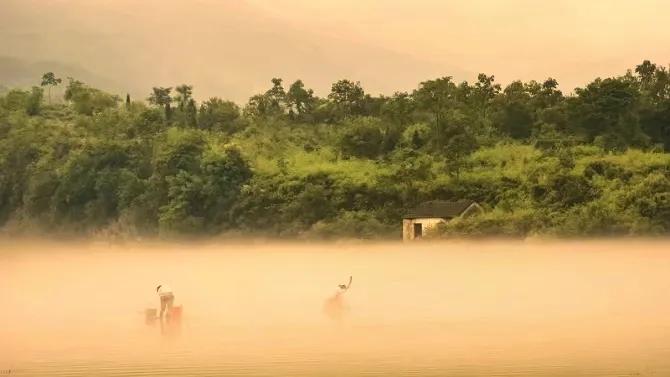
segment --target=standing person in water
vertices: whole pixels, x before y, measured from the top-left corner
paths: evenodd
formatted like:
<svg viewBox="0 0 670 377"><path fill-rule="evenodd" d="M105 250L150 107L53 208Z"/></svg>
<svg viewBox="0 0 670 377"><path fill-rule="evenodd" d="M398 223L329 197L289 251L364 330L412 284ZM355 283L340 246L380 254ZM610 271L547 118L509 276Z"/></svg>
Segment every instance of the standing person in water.
<svg viewBox="0 0 670 377"><path fill-rule="evenodd" d="M160 299L161 308L160 311L160 318L162 318L164 313L167 307L167 316L169 316L172 310L174 301L174 296L172 290L168 286L164 285L158 285L156 289Z"/></svg>
<svg viewBox="0 0 670 377"><path fill-rule="evenodd" d="M323 310L325 314L329 317L334 320L342 320L348 308L344 299L344 293L351 287L352 279L351 275L347 284L342 284L338 285L339 289L334 295L326 300L324 304Z"/></svg>

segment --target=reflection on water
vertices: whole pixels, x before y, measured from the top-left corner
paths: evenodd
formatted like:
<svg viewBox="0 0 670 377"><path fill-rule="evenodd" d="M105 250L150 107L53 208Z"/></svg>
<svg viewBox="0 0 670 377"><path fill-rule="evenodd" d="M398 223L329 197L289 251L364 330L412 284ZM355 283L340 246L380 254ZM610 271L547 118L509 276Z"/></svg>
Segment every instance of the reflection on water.
<svg viewBox="0 0 670 377"><path fill-rule="evenodd" d="M339 376L356 375L511 376L528 375L567 376L670 376L670 243L634 241L549 243L517 242L361 245L147 245L42 244L0 241L0 368L18 376L114 376L147 375L204 376L234 375L245 376ZM179 320L151 321L145 309L161 305L155 290L158 281L171 285L183 313ZM349 274L355 275L355 287L333 291Z"/></svg>
<svg viewBox="0 0 670 377"><path fill-rule="evenodd" d="M328 298L324 305L324 313L330 318L337 321L342 320L344 316L348 309L347 305L344 298L344 291L337 291L333 296Z"/></svg>
<svg viewBox="0 0 670 377"><path fill-rule="evenodd" d="M158 319L160 324L161 334L164 336L177 336L180 334L181 324L181 318L168 317L164 318L162 317Z"/></svg>

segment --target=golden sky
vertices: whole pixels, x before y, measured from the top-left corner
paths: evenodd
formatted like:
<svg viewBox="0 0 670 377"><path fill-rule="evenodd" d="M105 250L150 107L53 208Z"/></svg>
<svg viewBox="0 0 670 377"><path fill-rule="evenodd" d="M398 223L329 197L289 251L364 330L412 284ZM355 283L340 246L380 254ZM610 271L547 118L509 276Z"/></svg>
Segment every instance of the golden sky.
<svg viewBox="0 0 670 377"><path fill-rule="evenodd" d="M419 81L450 74L460 80L474 78L478 72L493 73L502 84L516 79L541 80L549 76L556 77L566 92L596 77L620 74L646 58L666 66L670 61L670 30L667 26L670 1L650 0L565 0L561 1L499 0L438 1L434 0L401 1L397 0L257 0L235 1L195 0L191 1L69 0L3 0L5 11L0 13L0 57L13 57L29 63L46 62L63 71L83 75L95 84L142 95L153 85L171 86L184 82L194 84L199 97L217 95L242 102L251 95L267 88L271 77L283 77L287 82L299 78L323 96L331 83L344 77L358 80L373 94L413 89ZM0 81L7 75L0 63Z"/></svg>

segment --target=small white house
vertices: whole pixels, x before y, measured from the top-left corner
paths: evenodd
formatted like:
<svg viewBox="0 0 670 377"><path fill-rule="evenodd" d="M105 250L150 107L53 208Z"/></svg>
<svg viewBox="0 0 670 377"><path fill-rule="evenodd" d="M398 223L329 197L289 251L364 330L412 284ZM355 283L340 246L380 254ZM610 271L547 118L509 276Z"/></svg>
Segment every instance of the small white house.
<svg viewBox="0 0 670 377"><path fill-rule="evenodd" d="M430 201L421 204L406 214L403 218L403 241L419 239L423 237L429 229L433 228L441 223L445 223L455 218L470 216L483 211L480 205L473 201L465 200L459 201Z"/></svg>

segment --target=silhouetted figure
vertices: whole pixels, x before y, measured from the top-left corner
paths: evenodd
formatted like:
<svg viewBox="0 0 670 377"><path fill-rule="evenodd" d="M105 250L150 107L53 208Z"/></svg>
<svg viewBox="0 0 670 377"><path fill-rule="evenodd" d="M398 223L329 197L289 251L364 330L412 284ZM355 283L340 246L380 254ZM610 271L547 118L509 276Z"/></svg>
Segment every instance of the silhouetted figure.
<svg viewBox="0 0 670 377"><path fill-rule="evenodd" d="M168 286L162 285L158 285L156 289L160 299L160 313L159 317L163 318L163 313L167 310L167 316L169 317L171 314L174 302L174 295L172 291Z"/></svg>
<svg viewBox="0 0 670 377"><path fill-rule="evenodd" d="M352 277L350 276L348 284L341 284L337 286L341 289L331 297L326 300L324 304L323 310L326 315L330 318L334 320L341 320L344 316L348 309L348 307L344 299L344 294L351 286L352 281Z"/></svg>

